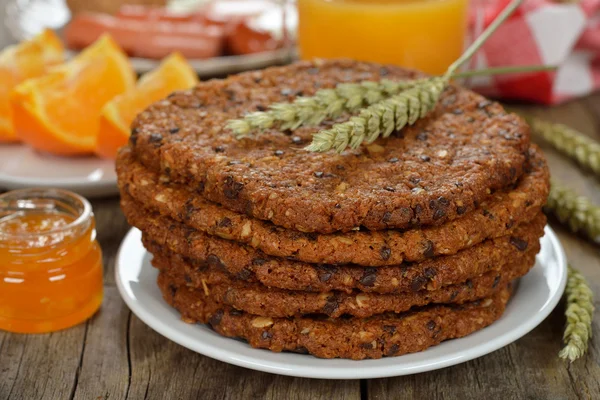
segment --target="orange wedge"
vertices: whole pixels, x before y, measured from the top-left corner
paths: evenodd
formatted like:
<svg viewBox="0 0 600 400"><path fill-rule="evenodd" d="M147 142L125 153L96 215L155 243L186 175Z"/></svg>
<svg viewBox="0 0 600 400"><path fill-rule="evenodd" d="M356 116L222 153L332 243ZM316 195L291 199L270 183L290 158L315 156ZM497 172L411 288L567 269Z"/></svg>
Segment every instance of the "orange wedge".
<svg viewBox="0 0 600 400"><path fill-rule="evenodd" d="M59 155L79 155L93 153L98 132L100 111L105 104L114 97L134 87L136 76L125 53L109 36L102 36L93 44L68 62L53 69L47 74L41 77L27 80L17 86L11 94L11 104L13 112L15 129L18 137L35 149Z"/></svg>
<svg viewBox="0 0 600 400"><path fill-rule="evenodd" d="M12 142L18 140L13 127L9 96L12 89L24 80L40 76L47 72L51 67L64 61L64 48L58 36L52 30L45 30L30 40L6 48L0 52L0 142Z"/></svg>
<svg viewBox="0 0 600 400"><path fill-rule="evenodd" d="M130 133L130 126L137 114L141 112L153 103L164 98L174 91L192 88L198 81L196 73L184 58L178 53L173 53L162 61L158 68L142 76L138 82L136 88L115 98L104 106L100 119L100 130L97 138L96 153L102 157L115 158L118 149L127 143Z"/></svg>

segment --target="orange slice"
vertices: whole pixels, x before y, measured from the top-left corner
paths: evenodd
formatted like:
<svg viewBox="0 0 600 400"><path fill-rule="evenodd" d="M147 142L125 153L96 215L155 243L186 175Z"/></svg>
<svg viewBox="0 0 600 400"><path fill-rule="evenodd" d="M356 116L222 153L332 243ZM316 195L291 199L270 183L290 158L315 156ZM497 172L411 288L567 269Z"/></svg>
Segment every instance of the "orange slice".
<svg viewBox="0 0 600 400"><path fill-rule="evenodd" d="M158 68L149 72L141 77L135 89L116 97L104 106L100 119L100 130L97 138L96 153L101 156L108 158L115 158L118 149L127 143L130 133L130 126L137 114L141 112L153 103L162 99L174 91L192 88L198 81L196 73L184 58L178 53L173 53L162 61Z"/></svg>
<svg viewBox="0 0 600 400"><path fill-rule="evenodd" d="M64 48L58 36L52 30L45 30L30 40L6 48L0 52L0 142L12 142L18 140L13 127L9 96L12 89L24 80L40 76L47 72L51 67L64 61Z"/></svg>
<svg viewBox="0 0 600 400"><path fill-rule="evenodd" d="M135 84L136 76L125 53L110 37L105 35L70 61L53 69L47 74L41 77L27 80L17 86L11 94L11 102L14 118L14 125L18 136L26 143L38 150L60 155L79 155L93 153L99 126L99 117L102 107L115 96L132 88Z"/></svg>

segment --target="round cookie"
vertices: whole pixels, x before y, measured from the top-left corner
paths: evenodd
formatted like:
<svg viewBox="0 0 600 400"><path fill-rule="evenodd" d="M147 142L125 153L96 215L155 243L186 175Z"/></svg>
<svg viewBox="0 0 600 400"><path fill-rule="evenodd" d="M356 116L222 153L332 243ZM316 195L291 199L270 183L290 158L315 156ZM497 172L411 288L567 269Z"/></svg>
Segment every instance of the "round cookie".
<svg viewBox="0 0 600 400"><path fill-rule="evenodd" d="M126 214L132 209L146 208L163 214L203 232L229 240L247 244L269 255L290 258L310 263L341 264L351 263L366 266L398 265L404 261L419 261L436 256L452 254L490 238L509 235L518 223L530 221L539 213L548 196L549 182L548 169L540 150L533 145L529 151L529 159L526 172L514 188L493 194L487 201L481 203L477 209L443 225L405 231L390 230L384 231L357 231L324 235L300 232L282 228L269 223L227 210L222 207L206 201L182 187L164 182L166 177L155 174L135 162L132 155L127 151L120 153L118 167L119 182L123 200L122 205ZM131 204L132 197L138 204Z"/></svg>
<svg viewBox="0 0 600 400"><path fill-rule="evenodd" d="M215 302L204 295L203 291L179 287L165 274L160 273L158 283L166 301L180 312L184 321L190 323L209 323L220 335L244 339L253 347L268 349L275 352L288 351L308 353L321 358L347 358L352 359L379 358L421 351L449 339L462 337L488 326L501 317L510 296L510 285L502 289L492 297L458 306L442 305L429 306L404 314L383 314L368 318L328 319L309 317L275 318L252 315Z"/></svg>
<svg viewBox="0 0 600 400"><path fill-rule="evenodd" d="M157 268L170 276L178 287L186 286L201 290L216 302L230 306L238 310L261 316L276 317L290 317L311 314L322 314L334 318L343 316L368 317L389 312L399 313L430 304L460 304L473 301L490 296L514 279L525 275L535 263L535 253L529 252L522 257L513 261L498 271L492 271L469 279L463 283L441 287L436 290L426 290L406 292L395 294L366 293L357 291L351 293L341 292L327 292L321 293L283 290L266 287L257 283L249 283L231 278L227 273L216 271L200 271L195 274L193 280L186 270L185 262L172 253L155 253L152 263Z"/></svg>
<svg viewBox="0 0 600 400"><path fill-rule="evenodd" d="M363 292L392 293L425 290L435 290L443 286L464 282L470 278L493 270L498 271L507 264L515 261L527 251L536 254L540 247L539 238L543 235L546 218L541 212L531 223L518 225L511 235L489 240L464 250L454 255L433 258L417 263L374 268L349 265L317 265L267 256L252 248L217 238L211 238L188 228L166 217L148 216L141 212L133 217L134 209L129 214L130 221L143 230L143 243L150 252L157 253L168 251L179 254L185 261L191 281L199 282L196 272L208 269L224 271L233 276L249 282L259 282L265 286L289 290L324 292L335 290L351 293L355 288Z"/></svg>
<svg viewBox="0 0 600 400"><path fill-rule="evenodd" d="M417 226L440 225L474 209L492 193L513 184L522 174L529 145L529 127L519 116L507 113L500 105L468 90L453 86L444 91L436 108L426 117L386 138L339 155L332 153L310 153L303 150L317 130L348 119L351 115L345 114L333 121L327 120L318 127L302 127L292 132L275 128L257 132L239 141L225 127L228 121L278 102L289 102L299 96L311 96L317 89L334 87L338 83L386 79L401 80L424 76L398 67L345 60L301 62L288 66L240 74L223 79L202 82L194 89L177 93L151 106L139 115L133 124L130 146L140 161L153 171L162 172L175 182L183 183L205 198L231 210L259 219L272 221L276 225L304 232L330 233L363 227L370 230L403 229Z"/></svg>

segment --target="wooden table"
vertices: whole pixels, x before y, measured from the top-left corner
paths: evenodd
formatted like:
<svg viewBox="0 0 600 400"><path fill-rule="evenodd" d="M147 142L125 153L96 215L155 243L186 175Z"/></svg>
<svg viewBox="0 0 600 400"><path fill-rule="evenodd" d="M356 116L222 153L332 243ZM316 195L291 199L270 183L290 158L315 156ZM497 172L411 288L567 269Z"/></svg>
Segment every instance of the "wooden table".
<svg viewBox="0 0 600 400"><path fill-rule="evenodd" d="M85 324L57 333L41 335L20 335L0 332L0 400L69 399L257 399L384 399L389 398L464 399L500 398L505 399L600 399L600 314L595 316L595 335L588 356L572 364L559 360L557 354L562 347L561 338L565 320L563 303L537 328L520 340L487 356L456 366L433 372L403 377L355 381L331 381L293 378L258 372L230 365L202 356L173 343L153 331L133 315L121 299L115 286L113 265L119 244L129 228L119 208L117 197L92 201L98 225L98 238L104 251L105 281L105 299L101 310ZM562 122L600 140L600 94L554 108L522 107L548 120ZM599 248L571 234L556 224L552 223L564 246L569 260L590 279L596 293L600 293L600 261ZM583 173L570 161L545 146L553 176L600 204L600 185L597 179ZM0 30L0 48L7 36Z"/></svg>

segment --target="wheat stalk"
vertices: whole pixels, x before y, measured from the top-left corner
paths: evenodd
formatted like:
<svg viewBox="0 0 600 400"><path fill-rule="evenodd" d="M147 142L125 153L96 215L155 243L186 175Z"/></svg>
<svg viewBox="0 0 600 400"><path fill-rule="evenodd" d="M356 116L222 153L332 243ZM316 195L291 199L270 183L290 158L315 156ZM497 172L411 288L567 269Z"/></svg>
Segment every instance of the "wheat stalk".
<svg viewBox="0 0 600 400"><path fill-rule="evenodd" d="M554 181L552 181L548 200L545 209L555 215L560 222L567 225L574 233L584 233L592 240L597 243L600 243L600 207L593 205L585 196L579 196L571 190L564 187Z"/></svg>
<svg viewBox="0 0 600 400"><path fill-rule="evenodd" d="M552 123L536 118L530 116L524 115L532 130L535 134L540 136L553 147L576 161L582 166L590 170L600 177L600 143L597 142L581 133L565 125Z"/></svg>
<svg viewBox="0 0 600 400"><path fill-rule="evenodd" d="M594 311L593 294L586 279L580 272L569 266L568 269L568 278L565 293L567 300L567 307L565 313L567 320L567 325L564 332L563 339L565 346L559 353L559 357L563 359L567 359L572 362L584 355L588 348L588 343L592 335L592 319Z"/></svg>
<svg viewBox="0 0 600 400"><path fill-rule="evenodd" d="M381 136L387 137L395 130L400 130L407 125L412 125L419 119L424 117L434 109L441 95L458 69L471 58L474 54L492 34L512 13L521 4L522 0L513 0L488 27L455 62L451 64L443 76L431 78L417 83L412 87L361 110L358 116L351 117L349 121L338 124L329 129L322 130L313 136L312 142L306 149L313 152L323 152L334 148L339 154L349 146L354 149L364 142L371 143Z"/></svg>

